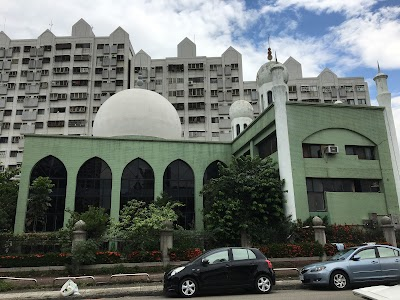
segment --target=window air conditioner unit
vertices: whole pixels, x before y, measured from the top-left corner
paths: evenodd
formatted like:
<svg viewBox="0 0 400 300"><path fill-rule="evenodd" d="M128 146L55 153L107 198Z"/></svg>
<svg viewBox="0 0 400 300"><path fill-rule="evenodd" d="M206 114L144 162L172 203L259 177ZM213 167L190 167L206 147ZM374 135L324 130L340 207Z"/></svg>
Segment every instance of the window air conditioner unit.
<svg viewBox="0 0 400 300"><path fill-rule="evenodd" d="M191 86L193 85L193 81L188 81L188 85Z"/></svg>
<svg viewBox="0 0 400 300"><path fill-rule="evenodd" d="M339 153L338 146L332 145L330 145L325 148L325 153L328 154L335 154Z"/></svg>

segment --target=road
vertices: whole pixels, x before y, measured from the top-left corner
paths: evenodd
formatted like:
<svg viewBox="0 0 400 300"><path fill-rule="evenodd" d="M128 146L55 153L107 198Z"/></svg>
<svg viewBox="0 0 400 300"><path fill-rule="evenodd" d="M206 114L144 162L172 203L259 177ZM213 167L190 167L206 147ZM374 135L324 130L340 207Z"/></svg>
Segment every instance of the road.
<svg viewBox="0 0 400 300"><path fill-rule="evenodd" d="M298 290L282 290L274 291L267 295L249 294L239 294L223 296L218 295L202 296L196 297L192 299L196 300L265 300L308 300L313 299L336 300L361 300L361 298L353 295L352 290L340 291L318 290L303 290L296 289ZM113 298L107 298L109 299L132 300L140 300L179 299L183 298L167 298L163 296L137 296L133 297Z"/></svg>

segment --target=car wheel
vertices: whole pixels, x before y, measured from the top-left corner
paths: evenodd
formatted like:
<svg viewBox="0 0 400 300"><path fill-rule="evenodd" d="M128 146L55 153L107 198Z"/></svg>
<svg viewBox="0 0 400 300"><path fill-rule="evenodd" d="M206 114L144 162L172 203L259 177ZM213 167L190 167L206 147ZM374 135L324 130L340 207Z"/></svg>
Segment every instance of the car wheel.
<svg viewBox="0 0 400 300"><path fill-rule="evenodd" d="M268 293L270 292L272 288L272 284L271 280L269 276L265 274L264 274L257 276L255 283L256 292L259 293Z"/></svg>
<svg viewBox="0 0 400 300"><path fill-rule="evenodd" d="M349 279L346 273L345 273L341 271L336 271L332 273L330 280L330 286L334 289L338 290L342 290L346 289L349 285Z"/></svg>
<svg viewBox="0 0 400 300"><path fill-rule="evenodd" d="M189 297L193 297L197 292L197 284L195 280L191 278L186 278L182 280L179 285L179 291L181 296L189 298Z"/></svg>

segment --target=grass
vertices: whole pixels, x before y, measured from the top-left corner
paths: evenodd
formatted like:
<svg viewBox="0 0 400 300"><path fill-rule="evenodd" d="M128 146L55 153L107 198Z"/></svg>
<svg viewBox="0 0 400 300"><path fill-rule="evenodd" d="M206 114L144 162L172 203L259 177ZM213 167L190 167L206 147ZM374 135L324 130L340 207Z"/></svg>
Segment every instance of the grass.
<svg viewBox="0 0 400 300"><path fill-rule="evenodd" d="M3 280L0 280L0 293L10 291L14 289L14 286L10 283Z"/></svg>

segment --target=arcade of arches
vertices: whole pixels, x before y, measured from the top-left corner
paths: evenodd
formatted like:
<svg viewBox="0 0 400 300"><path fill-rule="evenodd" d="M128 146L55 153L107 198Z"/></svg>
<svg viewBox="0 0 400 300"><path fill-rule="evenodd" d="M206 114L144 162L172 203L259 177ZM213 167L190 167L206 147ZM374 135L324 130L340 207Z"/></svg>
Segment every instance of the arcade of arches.
<svg viewBox="0 0 400 300"><path fill-rule="evenodd" d="M76 178L75 201L75 212L85 212L89 206L102 207L110 212L111 206L112 184L112 174L111 169L105 161L98 157L93 157L85 162L80 168ZM191 166L182 160L178 159L171 162L164 171L163 180L163 190L174 199L184 204L180 209L178 224L187 229L194 229L195 211L195 191L194 186L195 176ZM39 230L44 231L54 231L63 228L67 183L67 170L63 162L53 156L47 156L36 163L31 173L30 184L39 176L49 177L55 186L51 195L51 206L47 212L45 222ZM119 205L120 209L130 200L135 199L149 203L155 199L155 178L153 169L144 159L136 158L127 164L124 169L121 178L120 199ZM218 161L213 161L206 169L203 176L203 184L218 176Z"/></svg>

